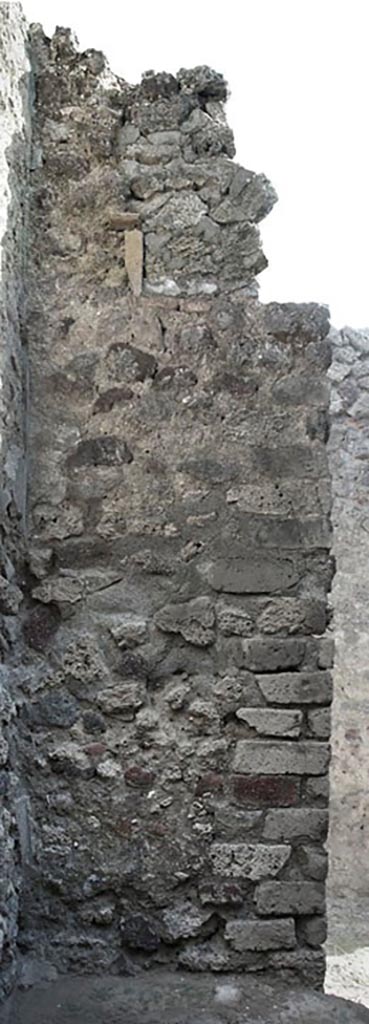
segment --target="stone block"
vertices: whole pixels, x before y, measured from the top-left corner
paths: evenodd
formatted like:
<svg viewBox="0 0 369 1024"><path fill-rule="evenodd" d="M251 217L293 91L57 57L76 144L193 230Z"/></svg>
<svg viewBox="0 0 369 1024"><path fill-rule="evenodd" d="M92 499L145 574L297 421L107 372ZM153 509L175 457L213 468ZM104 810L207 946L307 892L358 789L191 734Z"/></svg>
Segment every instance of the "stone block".
<svg viewBox="0 0 369 1024"><path fill-rule="evenodd" d="M179 633L185 640L197 646L207 646L213 643L215 638L214 629L215 618L214 607L209 598L204 596L196 598L192 601L166 605L158 612L155 618L156 625L164 632Z"/></svg>
<svg viewBox="0 0 369 1024"><path fill-rule="evenodd" d="M290 741L268 741L240 740L237 744L233 764L233 771L246 774L277 775L287 774L291 775L322 774L327 770L330 753L328 745L317 741L304 741L297 743Z"/></svg>
<svg viewBox="0 0 369 1024"><path fill-rule="evenodd" d="M325 916L313 916L303 919L299 924L298 931L299 937L308 945L314 948L321 946L325 943L327 936L327 925Z"/></svg>
<svg viewBox="0 0 369 1024"><path fill-rule="evenodd" d="M236 712L236 717L255 730L259 735L266 736L273 736L297 738L300 734L302 721L302 712L297 710L277 710L266 708L247 708L241 707Z"/></svg>
<svg viewBox="0 0 369 1024"><path fill-rule="evenodd" d="M277 639L261 638L257 637L244 641L243 645L244 655L244 663L246 668L257 673L270 673L285 669L299 668L303 660L305 652L305 641L301 639Z"/></svg>
<svg viewBox="0 0 369 1024"><path fill-rule="evenodd" d="M322 804L327 805L329 800L329 775L325 775L317 778L310 778L306 780L306 796L307 800L317 801L319 800Z"/></svg>
<svg viewBox="0 0 369 1024"><path fill-rule="evenodd" d="M183 904L165 909L162 915L165 937L166 941L172 942L176 942L180 939L187 939L201 934L203 927L211 916L212 911L201 908L197 908L189 903L184 902Z"/></svg>
<svg viewBox="0 0 369 1024"><path fill-rule="evenodd" d="M203 567L203 574L212 588L219 592L239 594L252 594L273 592L288 589L298 582L302 571L297 561L291 556L284 557L271 553L268 548L257 554L251 553L247 559L241 558L221 558Z"/></svg>
<svg viewBox="0 0 369 1024"><path fill-rule="evenodd" d="M280 633L285 631L289 635L296 633L305 634L313 633L317 634L323 633L326 627L326 606L325 601L312 598L308 599L287 597L281 598L277 597L263 605L257 620L257 626L260 632L268 634Z"/></svg>
<svg viewBox="0 0 369 1024"><path fill-rule="evenodd" d="M329 738L331 730L331 717L330 708L321 708L308 712L308 722L310 733L320 739Z"/></svg>
<svg viewBox="0 0 369 1024"><path fill-rule="evenodd" d="M303 671L299 673L290 672L258 676L258 683L263 695L268 703L280 705L299 704L315 704L330 705L332 698L332 681L330 673L325 671L309 672Z"/></svg>
<svg viewBox="0 0 369 1024"><path fill-rule="evenodd" d="M240 843L214 843L209 850L214 872L226 877L239 878L248 878L254 881L263 878L276 876L289 860L292 848L288 845L275 845Z"/></svg>
<svg viewBox="0 0 369 1024"><path fill-rule="evenodd" d="M326 838L328 826L328 812L319 808L300 807L286 809L276 808L268 811L265 822L264 831L264 838L270 840L291 840L305 837L309 841L321 841Z"/></svg>
<svg viewBox="0 0 369 1024"><path fill-rule="evenodd" d="M305 876L316 881L325 881L328 870L328 854L322 846L307 845L298 848L298 857L301 868ZM310 837L313 841L314 837L319 841L319 837L313 835ZM322 840L325 836L324 830L320 837Z"/></svg>
<svg viewBox="0 0 369 1024"><path fill-rule="evenodd" d="M282 776L267 776L239 775L231 775L232 794L236 802L246 807L259 807L288 806L298 804L300 797L301 780Z"/></svg>
<svg viewBox="0 0 369 1024"><path fill-rule="evenodd" d="M294 948L296 944L295 927L293 918L276 921L261 921L250 919L244 920L240 919L228 921L225 930L225 938L236 951L243 952L249 950L261 951L277 949L287 949Z"/></svg>
<svg viewBox="0 0 369 1024"><path fill-rule="evenodd" d="M324 913L325 907L325 893L324 886L314 883L301 881L295 882L274 881L272 882L263 882L255 889L255 899L257 911L260 915L275 916L288 914L297 915L304 915Z"/></svg>

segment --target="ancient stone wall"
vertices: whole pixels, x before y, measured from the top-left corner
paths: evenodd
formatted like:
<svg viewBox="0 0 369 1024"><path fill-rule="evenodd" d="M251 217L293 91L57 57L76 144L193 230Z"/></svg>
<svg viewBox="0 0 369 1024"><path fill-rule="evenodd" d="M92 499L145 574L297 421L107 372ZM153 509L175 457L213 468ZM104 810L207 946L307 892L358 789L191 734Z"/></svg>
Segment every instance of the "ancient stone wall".
<svg viewBox="0 0 369 1024"><path fill-rule="evenodd" d="M341 331L331 331L332 363L329 373L332 383L329 455L332 476L333 496L334 551L337 567L332 597L336 643L335 694L333 717L333 747L331 799L330 858L330 897L332 908L332 941L336 933L336 918L345 920L357 898L362 903L364 897L369 897L367 854L369 842L368 797L369 784L368 731L369 700L368 695L369 668L368 610L369 588L368 571L369 547L368 487L369 425L369 331L357 331L346 328Z"/></svg>
<svg viewBox="0 0 369 1024"><path fill-rule="evenodd" d="M268 181L234 164L233 138L224 118L225 82L206 67L171 75L148 73L134 89L111 75L100 53L77 54L69 33L59 29L50 42L36 28L31 39L36 85L27 333L30 353L29 488L29 557L24 628L20 763L28 786L36 837L33 861L26 867L20 947L64 969L130 971L156 963L191 969L274 971L322 984L327 815L332 645L327 635L326 593L331 581L329 516L330 490L326 460L328 332L326 309L313 305L259 305L254 280L265 264L256 225L276 200Z"/></svg>
<svg viewBox="0 0 369 1024"><path fill-rule="evenodd" d="M7 991L14 978L20 878L20 847L15 817L21 818L23 797L14 756L15 696L15 662L19 633L18 611L22 595L20 587L24 556L25 486L24 425L25 403L25 371L23 351L22 320L24 288L25 220L25 190L29 163L30 135L28 100L29 64L26 51L27 30L18 4L0 4L0 56L1 78L0 107L0 433L1 437L0 460L0 643L1 655L0 678L0 996Z"/></svg>

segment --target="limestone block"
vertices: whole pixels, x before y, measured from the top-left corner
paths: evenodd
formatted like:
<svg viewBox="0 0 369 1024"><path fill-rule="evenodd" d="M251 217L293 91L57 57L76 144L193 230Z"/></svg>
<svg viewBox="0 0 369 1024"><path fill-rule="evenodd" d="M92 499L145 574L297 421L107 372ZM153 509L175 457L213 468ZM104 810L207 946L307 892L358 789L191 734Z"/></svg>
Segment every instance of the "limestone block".
<svg viewBox="0 0 369 1024"><path fill-rule="evenodd" d="M129 281L133 294L137 297L141 294L142 290L143 272L143 236L141 231L136 228L125 231L125 264Z"/></svg>

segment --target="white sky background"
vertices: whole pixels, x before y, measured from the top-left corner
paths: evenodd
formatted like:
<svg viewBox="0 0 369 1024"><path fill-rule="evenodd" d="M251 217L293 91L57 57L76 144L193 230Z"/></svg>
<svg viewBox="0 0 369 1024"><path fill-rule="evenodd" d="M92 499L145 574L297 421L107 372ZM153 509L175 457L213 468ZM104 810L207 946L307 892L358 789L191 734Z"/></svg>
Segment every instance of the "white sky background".
<svg viewBox="0 0 369 1024"><path fill-rule="evenodd" d="M106 1L94 4L92 0L22 0L28 21L40 21L50 35L57 24L73 27L82 48L103 49L114 71L132 83L140 80L141 73L150 68L175 72L181 67L205 63L224 73L232 90L227 112L235 136L238 162L253 170L262 171L271 179L280 200L261 228L264 248L271 266L259 276L261 301L319 301L330 305L332 322L337 326L368 327L369 319L369 0L179 0Z"/></svg>

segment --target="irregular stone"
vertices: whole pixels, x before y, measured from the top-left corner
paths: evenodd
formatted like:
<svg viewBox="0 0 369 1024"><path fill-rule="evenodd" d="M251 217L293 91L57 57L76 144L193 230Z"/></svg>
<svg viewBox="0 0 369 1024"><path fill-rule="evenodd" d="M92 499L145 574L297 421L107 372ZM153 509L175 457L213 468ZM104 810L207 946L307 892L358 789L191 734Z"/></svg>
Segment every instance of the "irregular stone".
<svg viewBox="0 0 369 1024"><path fill-rule="evenodd" d="M267 736L283 736L296 738L300 735L302 720L302 712L298 711L282 711L260 708L248 708L240 707L236 712L236 717L245 722L260 735Z"/></svg>
<svg viewBox="0 0 369 1024"><path fill-rule="evenodd" d="M212 911L197 908L189 903L184 902L183 904L170 908L164 910L162 917L165 930L165 940L171 942L176 942L180 939L186 939L201 934L204 924L208 921L211 916Z"/></svg>
<svg viewBox="0 0 369 1024"><path fill-rule="evenodd" d="M209 849L214 871L223 875L238 878L249 878L254 881L267 877L272 877L278 874L288 861L291 853L291 847L281 845L277 846L258 844L234 843L215 843Z"/></svg>
<svg viewBox="0 0 369 1024"><path fill-rule="evenodd" d="M217 625L220 632L226 636L236 635L241 636L249 636L253 631L253 623L251 618L243 609L236 606L222 604L218 604L216 608Z"/></svg>
<svg viewBox="0 0 369 1024"><path fill-rule="evenodd" d="M12 615L16 614L23 599L23 594L19 587L14 583L8 582L10 581L0 575L0 613L7 615Z"/></svg>
<svg viewBox="0 0 369 1024"><path fill-rule="evenodd" d="M104 436L91 438L80 442L73 453L68 457L68 463L71 468L79 468L87 466L113 466L117 465L130 464L133 459L133 455L125 441L117 437L105 435Z"/></svg>
<svg viewBox="0 0 369 1024"><path fill-rule="evenodd" d="M131 647L144 643L148 636L148 632L147 621L139 616L125 614L127 615L116 615L109 620L109 631L120 648Z"/></svg>
<svg viewBox="0 0 369 1024"><path fill-rule="evenodd" d="M157 614L155 618L156 625L164 632L180 633L186 641L197 646L207 646L213 643L215 638L213 626L215 621L214 606L208 597L200 597L182 604L165 605Z"/></svg>
<svg viewBox="0 0 369 1024"><path fill-rule="evenodd" d="M32 590L32 596L33 598L47 604L51 602L73 604L80 601L83 595L83 583L78 576L67 576L52 577L45 580Z"/></svg>
<svg viewBox="0 0 369 1024"><path fill-rule="evenodd" d="M237 743L233 766L234 771L246 774L279 775L283 774L298 775L314 774L319 775L324 773L328 768L330 753L329 748L326 744L315 741L304 741L297 744L289 741L283 742L242 740Z"/></svg>
<svg viewBox="0 0 369 1024"><path fill-rule="evenodd" d="M276 921L260 921L249 918L245 920L239 919L227 922L224 935L226 940L231 944L233 948L240 952L248 950L262 951L276 949L288 949L296 946L295 925L292 918Z"/></svg>
<svg viewBox="0 0 369 1024"><path fill-rule="evenodd" d="M306 915L325 912L325 901L324 886L308 882L279 882L263 882L256 888L255 897L257 912L262 915L278 915L283 914Z"/></svg>
<svg viewBox="0 0 369 1024"><path fill-rule="evenodd" d="M158 927L154 920L147 915L140 912L127 912L122 917L119 925L122 942L130 948L146 952L154 952L160 947L160 935Z"/></svg>
<svg viewBox="0 0 369 1024"><path fill-rule="evenodd" d="M80 714L78 704L72 696L64 692L52 692L42 697L37 701L27 704L25 708L27 719L34 725L48 727L53 726L61 728L70 728L77 720Z"/></svg>
<svg viewBox="0 0 369 1024"><path fill-rule="evenodd" d="M49 759L52 770L58 774L64 774L71 777L80 775L86 778L93 776L94 770L86 753L75 743L71 742L67 742L52 750L49 754Z"/></svg>
<svg viewBox="0 0 369 1024"><path fill-rule="evenodd" d="M111 686L99 692L97 698L97 702L103 713L110 715L120 715L125 718L133 719L136 712L143 705L145 698L145 694L144 689L140 683L133 682L131 683L122 683L118 685Z"/></svg>
<svg viewBox="0 0 369 1024"><path fill-rule="evenodd" d="M330 704L332 699L332 680L329 672L309 672L303 671L299 673L279 673L275 675L262 675L258 677L258 684L265 699L271 704Z"/></svg>
<svg viewBox="0 0 369 1024"><path fill-rule="evenodd" d="M307 840L325 840L328 827L328 813L324 810L305 807L289 809L275 809L268 811L265 822L264 831L264 838L271 840L289 840L303 837Z"/></svg>

